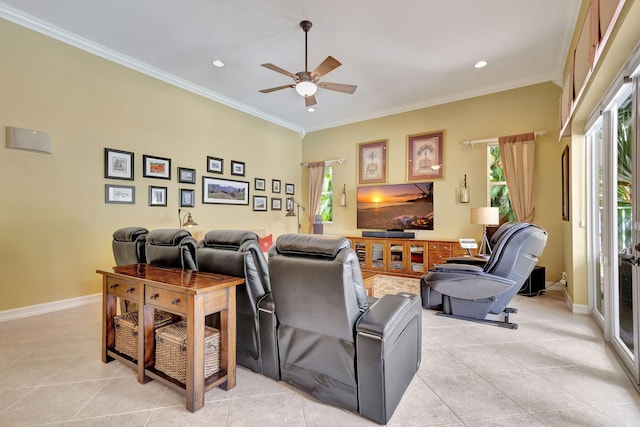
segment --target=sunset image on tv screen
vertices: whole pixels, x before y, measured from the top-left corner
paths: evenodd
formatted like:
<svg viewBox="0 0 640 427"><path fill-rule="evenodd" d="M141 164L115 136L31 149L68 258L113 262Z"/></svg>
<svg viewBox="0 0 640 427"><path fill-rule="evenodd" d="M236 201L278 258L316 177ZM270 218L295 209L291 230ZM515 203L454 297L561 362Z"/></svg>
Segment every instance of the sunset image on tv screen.
<svg viewBox="0 0 640 427"><path fill-rule="evenodd" d="M423 182L419 183L357 187L357 228L363 229L402 230L406 229L427 230L433 230L433 182Z"/></svg>

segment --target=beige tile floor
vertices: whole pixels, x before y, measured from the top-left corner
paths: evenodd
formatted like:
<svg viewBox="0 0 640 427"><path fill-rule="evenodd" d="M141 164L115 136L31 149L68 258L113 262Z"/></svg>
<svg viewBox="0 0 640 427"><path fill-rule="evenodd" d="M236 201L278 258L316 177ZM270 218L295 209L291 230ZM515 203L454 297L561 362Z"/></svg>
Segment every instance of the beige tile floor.
<svg viewBox="0 0 640 427"><path fill-rule="evenodd" d="M590 316L570 314L557 290L552 287L543 295L531 298L517 295L511 305L520 309L513 318L521 327L515 331L437 316L431 311L423 311L423 335L422 364L388 425L397 426L640 426L640 397L603 340L601 331ZM155 381L142 385L138 384L133 371L116 361L104 365L100 360L100 304L86 306L0 324L0 426L42 425L97 426L361 426L376 424L344 410L323 404L285 384L277 382L239 367L236 387L229 393L217 388L207 393L204 408L195 413L187 412L182 394ZM382 278L376 284L376 292L381 294L390 282Z"/></svg>

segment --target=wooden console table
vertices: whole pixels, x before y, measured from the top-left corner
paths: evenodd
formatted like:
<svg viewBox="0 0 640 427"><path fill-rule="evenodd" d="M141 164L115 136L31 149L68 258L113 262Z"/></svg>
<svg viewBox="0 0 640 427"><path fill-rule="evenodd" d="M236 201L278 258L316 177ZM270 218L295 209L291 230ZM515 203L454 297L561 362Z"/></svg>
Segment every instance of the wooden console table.
<svg viewBox="0 0 640 427"><path fill-rule="evenodd" d="M110 270L97 270L103 277L103 306L102 361L106 363L116 359L137 369L138 381L143 384L154 378L186 392L186 408L194 412L204 405L204 393L217 385L228 391L236 385L236 286L244 283L244 278L172 268L153 267L145 263L114 267ZM187 348L186 385L154 369L155 354L154 317L155 309L160 309L184 317L187 323ZM139 303L138 361L115 350L115 335L113 319L116 314L118 297ZM220 334L221 338L220 371L204 379L204 361L205 315L220 312Z"/></svg>

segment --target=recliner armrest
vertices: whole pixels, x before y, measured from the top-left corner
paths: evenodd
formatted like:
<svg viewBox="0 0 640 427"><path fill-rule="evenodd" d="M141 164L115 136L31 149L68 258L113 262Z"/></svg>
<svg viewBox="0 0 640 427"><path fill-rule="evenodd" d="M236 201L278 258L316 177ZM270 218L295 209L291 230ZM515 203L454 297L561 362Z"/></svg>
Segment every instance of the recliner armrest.
<svg viewBox="0 0 640 427"><path fill-rule="evenodd" d="M467 272L473 273L474 271L479 273L484 271L482 266L473 265L469 264L447 263L445 264L440 264L436 265L432 271L444 272L444 271Z"/></svg>
<svg viewBox="0 0 640 427"><path fill-rule="evenodd" d="M384 295L367 310L358 320L356 324L356 333L364 333L380 337L382 339L388 336L394 328L396 328L401 320L411 311L413 306L412 301L413 298L418 299L417 295L413 295L409 297L397 295Z"/></svg>

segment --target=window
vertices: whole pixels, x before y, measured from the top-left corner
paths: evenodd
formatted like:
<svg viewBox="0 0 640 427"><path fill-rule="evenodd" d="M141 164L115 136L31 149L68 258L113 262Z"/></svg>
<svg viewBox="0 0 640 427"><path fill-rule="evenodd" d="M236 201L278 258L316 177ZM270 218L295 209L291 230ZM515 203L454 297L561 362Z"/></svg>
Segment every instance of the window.
<svg viewBox="0 0 640 427"><path fill-rule="evenodd" d="M323 223L332 222L332 217L333 197L332 190L333 192L332 173L332 165L326 165L325 169L322 192L319 209L319 213L322 217Z"/></svg>
<svg viewBox="0 0 640 427"><path fill-rule="evenodd" d="M500 153L500 149L498 145L488 145L488 172L489 178L488 182L489 188L490 206L499 208L500 217L507 216L509 221L516 221L515 213L512 208L510 200L501 158Z"/></svg>

